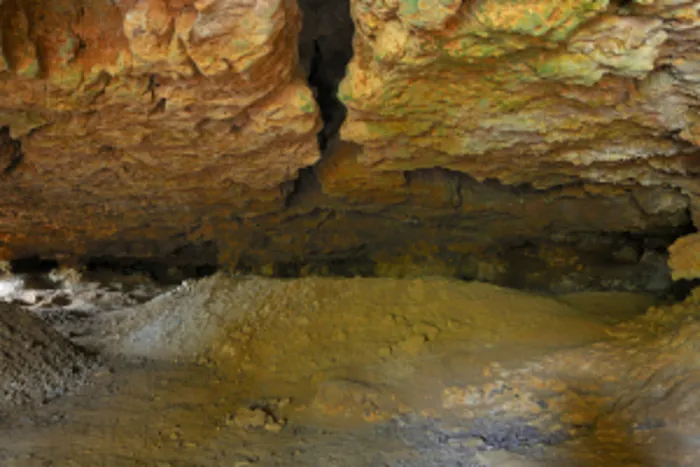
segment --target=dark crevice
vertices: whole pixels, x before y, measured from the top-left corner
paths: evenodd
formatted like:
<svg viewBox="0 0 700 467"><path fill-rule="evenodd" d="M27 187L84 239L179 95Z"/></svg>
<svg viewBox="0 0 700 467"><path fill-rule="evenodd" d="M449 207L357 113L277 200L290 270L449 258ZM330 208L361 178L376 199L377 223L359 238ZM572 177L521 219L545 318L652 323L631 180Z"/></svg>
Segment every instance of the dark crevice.
<svg viewBox="0 0 700 467"><path fill-rule="evenodd" d="M311 253L301 258L273 261L264 265L258 258L247 256L242 256L233 269L237 274L261 274L276 278L296 278L308 276L327 277L342 277L346 278L357 277L377 277L377 263L369 255L366 245L362 245L354 249L333 254L323 253L315 254Z"/></svg>
<svg viewBox="0 0 700 467"><path fill-rule="evenodd" d="M326 150L329 142L336 138L346 115L346 109L337 96L339 85L345 74L346 67L352 56L352 40L354 32L354 25L351 18L349 0L328 1L324 0L298 0L303 17L303 22L299 40L299 54L301 66L320 109L323 127L318 136L318 143L322 153Z"/></svg>
<svg viewBox="0 0 700 467"><path fill-rule="evenodd" d="M136 258L98 257L87 259L84 268L85 272L94 274L107 271L113 274L128 276L133 275L143 275L149 277L157 283L167 285L177 285L186 279L207 277L213 274L218 270L218 266L215 262L208 264L204 263L192 264L174 264L167 260Z"/></svg>
<svg viewBox="0 0 700 467"><path fill-rule="evenodd" d="M571 233L557 242L544 239L531 239L513 243L505 250L503 257L507 264L505 275L499 280L499 284L525 291L565 293L573 283L578 290L611 290L649 293L663 300L675 301L684 299L700 281L672 281L668 264L668 248L673 241L692 228L689 223L675 229L669 228L636 233L626 232L587 232ZM571 253L569 257L577 257L576 267L549 264L539 253L543 249L562 248Z"/></svg>
<svg viewBox="0 0 700 467"><path fill-rule="evenodd" d="M152 115L165 112L166 108L167 100L166 98L160 98L156 103L153 108L149 111L149 115Z"/></svg>
<svg viewBox="0 0 700 467"><path fill-rule="evenodd" d="M426 265L433 275L437 270L429 269L432 263L445 265L440 274L469 281L477 280L537 293L554 294L582 291L609 290L647 292L660 299L683 300L699 281L672 282L667 264L667 247L676 237L670 232L649 233L573 232L558 241L544 238L528 238L514 239L478 253L452 251L444 243L427 257L420 254L412 259L407 278ZM218 254L218 248L212 243L186 245L164 256L151 258L110 256L106 255L80 258L75 264L85 278L111 276L147 276L159 284L176 285L187 279L206 277L222 269L240 274L250 274L284 278L313 276L328 277L376 277L381 276L404 277L403 268L405 257L400 245L372 242L344 248L334 248L321 241L312 241L302 253L280 250L274 239L264 234L262 228L233 264L225 262ZM59 262L36 257L15 260L11 264L14 274L44 274L59 266ZM483 276L476 264L483 260L490 264L502 264L505 268L494 275ZM406 226L396 231L386 233L387 236L423 236L419 227L413 234ZM319 209L303 217L327 218L330 214ZM330 238L341 233L331 220L328 227ZM562 249L564 256L551 256L545 252ZM556 261L556 258L579 259L573 263Z"/></svg>
<svg viewBox="0 0 700 467"><path fill-rule="evenodd" d="M151 258L105 255L80 258L80 268L89 274L99 274L104 272L127 276L137 274L149 277L157 283L168 285L180 284L185 279L206 277L213 274L219 269L218 258L218 249L214 242L203 242L199 244L188 243L163 256Z"/></svg>
<svg viewBox="0 0 700 467"><path fill-rule="evenodd" d="M146 90L144 91L143 95L150 94L152 103L156 103L156 89L161 86L157 81L156 75L152 74L149 77L149 79Z"/></svg>
<svg viewBox="0 0 700 467"><path fill-rule="evenodd" d="M12 173L19 165L23 159L22 145L20 140L11 138L10 129L7 125L2 127L0 127L0 162L4 174Z"/></svg>
<svg viewBox="0 0 700 467"><path fill-rule="evenodd" d="M617 14L625 15L626 14L631 14L634 10L636 6L634 0L619 0L615 6L614 2L612 8Z"/></svg>
<svg viewBox="0 0 700 467"><path fill-rule="evenodd" d="M53 259L45 259L38 256L31 256L29 257L19 258L10 262L12 272L16 274L45 274L58 267L59 263Z"/></svg>
<svg viewBox="0 0 700 467"><path fill-rule="evenodd" d="M293 185L285 199L285 208L290 209L304 205L307 198L321 192L321 187L315 172L315 168L312 166L300 170L297 178L293 181Z"/></svg>

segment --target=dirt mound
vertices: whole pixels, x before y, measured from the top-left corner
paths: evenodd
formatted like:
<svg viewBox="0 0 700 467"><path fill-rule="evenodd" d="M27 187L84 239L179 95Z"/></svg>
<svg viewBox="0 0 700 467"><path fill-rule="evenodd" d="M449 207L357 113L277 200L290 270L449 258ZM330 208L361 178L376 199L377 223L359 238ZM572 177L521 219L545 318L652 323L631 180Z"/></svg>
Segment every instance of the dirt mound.
<svg viewBox="0 0 700 467"><path fill-rule="evenodd" d="M698 465L698 377L700 334L700 292L683 304L653 307L641 315L649 300L627 294L578 294L556 297L533 295L489 285L446 279L320 279L280 280L220 275L188 283L140 306L87 315L91 328L105 331L89 337L113 353L158 358L154 361L119 359L114 372L96 380L89 390L42 407L27 422L0 418L0 465L299 465L441 467L464 465L500 466L589 465ZM63 423L55 423L55 414L70 414ZM211 365L192 364L194 357ZM169 362L168 356L191 362Z"/></svg>
<svg viewBox="0 0 700 467"><path fill-rule="evenodd" d="M213 344L225 339L227 329L234 323L242 321L246 316L257 315L261 305L269 295L278 296L285 291L284 282L259 278L242 278L218 274L198 281L185 281L182 285L143 304L129 307L96 316L96 321L92 323L93 335L81 341L90 347L100 349L110 354L156 359L194 361L209 350Z"/></svg>
<svg viewBox="0 0 700 467"><path fill-rule="evenodd" d="M589 319L572 306L552 298L520 292L488 284L441 278L408 279L364 278L311 278L284 280L255 277L235 277L218 274L208 278L188 283L147 303L104 315L100 327L104 333L96 338L109 352L154 358L194 360L205 354L219 362L249 356L267 354L265 367L278 366L294 372L296 363L314 361L323 366L322 361L350 362L380 356L417 355L441 342L458 341L465 351L487 350L497 344L520 343L541 346L577 345L603 337L604 323ZM289 356L304 354L304 359L290 361ZM568 332L572 327L579 329L575 336Z"/></svg>
<svg viewBox="0 0 700 467"><path fill-rule="evenodd" d="M104 320L98 327L105 333L95 337L96 347L117 355L207 363L222 373L241 378L241 391L253 397L291 397L312 405L320 396L324 414L338 414L342 419L377 420L390 418L406 405L421 407L440 396L441 387L482 376L488 362L529 359L555 349L573 347L607 339L605 314L588 314L556 298L520 292L488 284L441 278L401 279L373 278L308 278L287 280L219 275L188 283L145 304L102 315ZM329 400L320 389L338 381L352 381L369 390Z"/></svg>
<svg viewBox="0 0 700 467"><path fill-rule="evenodd" d="M21 405L44 402L62 395L67 391L83 384L89 374L96 366L96 360L82 351L59 333L40 320L15 305L0 303L0 395L0 411Z"/></svg>

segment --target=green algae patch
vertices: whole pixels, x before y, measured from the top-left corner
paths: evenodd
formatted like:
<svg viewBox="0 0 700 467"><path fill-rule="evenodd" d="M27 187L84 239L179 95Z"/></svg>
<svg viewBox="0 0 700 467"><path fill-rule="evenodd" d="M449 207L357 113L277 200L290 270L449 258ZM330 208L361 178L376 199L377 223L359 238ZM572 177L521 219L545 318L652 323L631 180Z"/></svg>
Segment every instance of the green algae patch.
<svg viewBox="0 0 700 467"><path fill-rule="evenodd" d="M552 57L548 57L534 64L537 76L544 79L550 79L575 84L580 84L591 86L597 83L603 77L604 72L595 61L583 55L567 53L565 53Z"/></svg>
<svg viewBox="0 0 700 467"><path fill-rule="evenodd" d="M530 36L540 37L551 35L556 41L560 41L567 37L584 22L604 11L608 6L608 0L599 0L579 1L569 0L564 2L552 0L536 2L522 0L518 1L508 0L493 0L486 2L480 2L472 8L476 19L487 30L502 31Z"/></svg>
<svg viewBox="0 0 700 467"><path fill-rule="evenodd" d="M312 113L316 111L317 107L315 102L308 92L306 92L303 90L298 90L296 94L297 100L299 103L299 107L302 112L307 113Z"/></svg>

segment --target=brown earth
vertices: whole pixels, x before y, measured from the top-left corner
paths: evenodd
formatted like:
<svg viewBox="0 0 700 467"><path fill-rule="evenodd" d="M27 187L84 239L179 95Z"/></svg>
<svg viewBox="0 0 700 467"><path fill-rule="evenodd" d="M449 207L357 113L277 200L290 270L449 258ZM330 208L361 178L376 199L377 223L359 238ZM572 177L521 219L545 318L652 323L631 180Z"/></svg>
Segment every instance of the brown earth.
<svg viewBox="0 0 700 467"><path fill-rule="evenodd" d="M84 337L114 356L155 356L156 361L112 360L112 373L102 373L78 393L2 421L0 452L4 465L220 465L455 466L465 462L485 466L605 465L688 466L697 464L698 423L694 392L698 307L696 295L679 304L650 306L651 298L632 294L604 293L543 297L487 285L449 280L329 279L279 280L216 276L175 290L146 304L93 316L92 332Z"/></svg>

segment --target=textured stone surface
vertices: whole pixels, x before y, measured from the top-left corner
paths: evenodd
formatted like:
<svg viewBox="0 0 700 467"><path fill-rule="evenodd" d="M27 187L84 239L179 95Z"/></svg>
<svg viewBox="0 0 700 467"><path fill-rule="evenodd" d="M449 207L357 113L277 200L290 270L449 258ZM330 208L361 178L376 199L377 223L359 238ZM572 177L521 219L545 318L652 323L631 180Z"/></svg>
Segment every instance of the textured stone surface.
<svg viewBox="0 0 700 467"><path fill-rule="evenodd" d="M357 0L351 4L358 27L354 42L355 54L339 93L349 110L341 136L364 147L357 161L367 169L366 180L382 176L382 170L401 171L439 167L468 174L480 181L495 179L509 185L526 185L541 189L583 183L611 183L621 186L678 186L695 204L699 191L696 183L698 83L698 2L647 1L618 3L605 1L555 2L545 0L452 2ZM661 209L672 198L643 195L645 209ZM606 230L605 211L591 207L590 215L599 221L596 229ZM549 217L534 207L530 213L533 218ZM581 212L572 213L568 221L581 220ZM598 196L610 196L605 188Z"/></svg>
<svg viewBox="0 0 700 467"><path fill-rule="evenodd" d="M10 136L21 141L23 160L4 179L2 189L0 231L14 253L36 249L37 238L44 237L44 250L80 251L101 242L158 240L166 250L178 245L171 238L191 231L208 215L229 219L234 212L252 213L280 208L298 169L313 164L319 156L314 133L321 127L313 95L296 72L296 39L302 22L294 2L189 1L179 2L160 0L113 2L102 0L85 5L72 0L10 1L2 2L4 73L0 78L0 126L8 126ZM147 245L139 253L153 253L155 245Z"/></svg>
<svg viewBox="0 0 700 467"><path fill-rule="evenodd" d="M297 270L312 264L369 263L371 271L392 271L420 261L431 271L497 277L504 251L524 248L539 261L582 267L579 260L594 250L619 259L620 242L629 236L673 237L698 218L697 145L699 141L697 25L699 2L649 1L637 2L520 0L437 1L341 0L333 2L303 1L183 0L95 1L86 6L74 0L29 1L5 0L0 6L2 21L0 73L0 168L4 170L0 201L0 256L7 259L36 254L44 257L153 256L211 263L223 261L268 271L285 263ZM332 139L345 113L333 96L352 51L353 58L337 95L349 108L339 142ZM666 244L633 246L632 258L656 258ZM303 32L300 9L306 12ZM347 17L351 8L354 30Z"/></svg>
<svg viewBox="0 0 700 467"><path fill-rule="evenodd" d="M304 272L385 275L446 274L490 280L511 285L509 274L527 275L545 267L552 272L543 282L563 280L570 272L579 278L571 282L587 283L582 277L592 278L591 287L616 276L624 283L646 284L645 262L637 254L631 261L618 259L618 251L626 244L635 244L639 251L663 249L665 243L656 246L638 241L635 236L670 236L688 224L688 198L677 190L663 187L619 186L608 184L585 184L539 190L504 185L496 182L480 183L467 175L442 169L373 173L361 164L362 148L352 144L336 145L317 167L316 176L294 195L285 212L268 214L234 223L227 233L228 262L243 264L257 272L293 275Z"/></svg>
<svg viewBox="0 0 700 467"><path fill-rule="evenodd" d="M494 178L509 184L529 183L542 188L576 180L657 183L665 178L656 173L660 167L682 172L682 162L668 160L685 152L694 142L694 110L696 86L693 79L696 37L692 30L698 19L695 3L658 2L645 6L632 3L623 8L606 1L569 2L480 0L473 2L440 2L440 7L431 6L433 2L392 2L360 0L353 3L353 12L359 24L355 41L355 55L341 89L341 97L350 109L342 134L346 139L365 145L364 163L377 167L404 170L439 166L468 173L480 180Z"/></svg>
<svg viewBox="0 0 700 467"><path fill-rule="evenodd" d="M677 240L669 249L670 256L669 261L669 265L672 271L672 275L674 279L695 279L700 277L700 234L691 234L683 237Z"/></svg>

